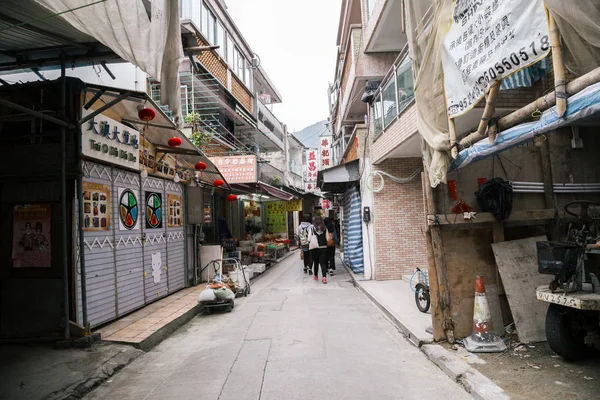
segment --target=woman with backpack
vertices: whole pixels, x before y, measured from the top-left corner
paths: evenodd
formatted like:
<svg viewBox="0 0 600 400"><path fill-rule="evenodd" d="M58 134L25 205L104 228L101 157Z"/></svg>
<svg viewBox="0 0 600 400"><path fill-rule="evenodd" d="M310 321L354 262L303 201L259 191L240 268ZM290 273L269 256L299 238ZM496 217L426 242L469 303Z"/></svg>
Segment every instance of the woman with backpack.
<svg viewBox="0 0 600 400"><path fill-rule="evenodd" d="M298 236L300 239L301 252L301 256L303 263L304 273L312 273L312 262L311 253L309 250L309 239L308 234L311 227L311 218L309 214L304 214L304 221L300 225L298 229Z"/></svg>
<svg viewBox="0 0 600 400"><path fill-rule="evenodd" d="M312 221L313 223L309 230L309 247L313 261L313 268L314 280L318 281L318 275L319 265L320 265L323 278L322 279L322 283L326 284L327 282L326 275L327 277L327 263L326 258L328 231L321 216L315 216Z"/></svg>

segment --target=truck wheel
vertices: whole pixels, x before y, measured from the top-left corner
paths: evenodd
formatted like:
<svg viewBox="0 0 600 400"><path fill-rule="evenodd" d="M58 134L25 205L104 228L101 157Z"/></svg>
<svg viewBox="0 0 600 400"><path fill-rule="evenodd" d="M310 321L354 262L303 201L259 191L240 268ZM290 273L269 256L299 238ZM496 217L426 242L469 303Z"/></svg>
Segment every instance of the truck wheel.
<svg viewBox="0 0 600 400"><path fill-rule="evenodd" d="M553 351L567 360L577 361L583 358L589 350L585 344L585 338L587 333L584 327L584 317L579 310L573 309L555 304L550 304L546 315L545 328L548 344Z"/></svg>

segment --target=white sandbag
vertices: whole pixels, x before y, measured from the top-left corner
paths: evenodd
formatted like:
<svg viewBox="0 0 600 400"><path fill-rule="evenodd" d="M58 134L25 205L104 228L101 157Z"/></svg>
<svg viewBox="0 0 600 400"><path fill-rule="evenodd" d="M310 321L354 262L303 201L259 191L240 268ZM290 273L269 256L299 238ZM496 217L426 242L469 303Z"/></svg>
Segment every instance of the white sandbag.
<svg viewBox="0 0 600 400"><path fill-rule="evenodd" d="M215 301L217 298L213 289L206 288L199 294L198 301L199 303L206 302Z"/></svg>
<svg viewBox="0 0 600 400"><path fill-rule="evenodd" d="M214 289L213 291L215 296L220 300L230 300L235 298L235 294L228 288L222 287L224 288Z"/></svg>

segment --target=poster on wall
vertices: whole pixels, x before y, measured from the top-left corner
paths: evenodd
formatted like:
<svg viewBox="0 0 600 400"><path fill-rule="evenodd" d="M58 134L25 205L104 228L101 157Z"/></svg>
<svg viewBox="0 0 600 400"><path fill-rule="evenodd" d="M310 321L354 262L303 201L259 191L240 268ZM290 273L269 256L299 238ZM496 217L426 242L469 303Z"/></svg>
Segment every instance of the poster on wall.
<svg viewBox="0 0 600 400"><path fill-rule="evenodd" d="M447 16L451 24L443 42L442 64L443 68L445 93L447 99L448 115L452 118L462 115L475 106L492 84L546 57L550 50L548 27L543 0L522 1L518 0L490 0L468 1L463 0L454 2L451 15Z"/></svg>
<svg viewBox="0 0 600 400"><path fill-rule="evenodd" d="M27 204L15 206L13 210L13 245L12 256L14 268L51 268L51 204Z"/></svg>
<svg viewBox="0 0 600 400"><path fill-rule="evenodd" d="M163 227L163 218L162 197L162 193L146 191L145 193L146 203L146 210L145 227L148 229L155 229Z"/></svg>
<svg viewBox="0 0 600 400"><path fill-rule="evenodd" d="M302 211L303 202L302 199L295 199L287 201L287 211L289 212L298 211Z"/></svg>
<svg viewBox="0 0 600 400"><path fill-rule="evenodd" d="M111 222L110 215L110 186L89 182L82 182L83 198L83 231L105 231L110 229Z"/></svg>
<svg viewBox="0 0 600 400"><path fill-rule="evenodd" d="M266 219L267 231L271 233L283 233L287 231L286 218L286 201L276 202L269 202L265 204L266 210Z"/></svg>
<svg viewBox="0 0 600 400"><path fill-rule="evenodd" d="M182 208L182 201L181 196L172 194L168 194L168 227L181 227L183 223Z"/></svg>
<svg viewBox="0 0 600 400"><path fill-rule="evenodd" d="M136 193L129 189L125 188L118 188L119 223L119 230L135 230L139 229L139 202Z"/></svg>

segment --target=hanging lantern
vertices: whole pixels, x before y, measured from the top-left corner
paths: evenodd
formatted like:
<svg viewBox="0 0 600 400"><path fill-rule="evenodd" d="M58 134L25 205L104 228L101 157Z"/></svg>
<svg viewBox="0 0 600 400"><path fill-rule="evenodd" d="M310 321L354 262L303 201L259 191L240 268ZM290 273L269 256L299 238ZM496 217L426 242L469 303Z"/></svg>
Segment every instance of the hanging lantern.
<svg viewBox="0 0 600 400"><path fill-rule="evenodd" d="M141 108L138 112L138 116L140 120L147 122L151 121L156 117L156 113L153 109L149 108Z"/></svg>
<svg viewBox="0 0 600 400"><path fill-rule="evenodd" d="M219 179L218 179L213 182L214 186L218 187L223 186L225 182L223 180Z"/></svg>
<svg viewBox="0 0 600 400"><path fill-rule="evenodd" d="M195 164L195 169L201 171L206 169L207 167L206 163L203 162L199 162Z"/></svg>
<svg viewBox="0 0 600 400"><path fill-rule="evenodd" d="M171 147L179 147L182 143L182 142L181 138L177 137L172 137L172 138L168 140L168 145Z"/></svg>
<svg viewBox="0 0 600 400"><path fill-rule="evenodd" d="M227 201L232 202L237 200L237 195L233 194L231 194L226 197L226 199Z"/></svg>

